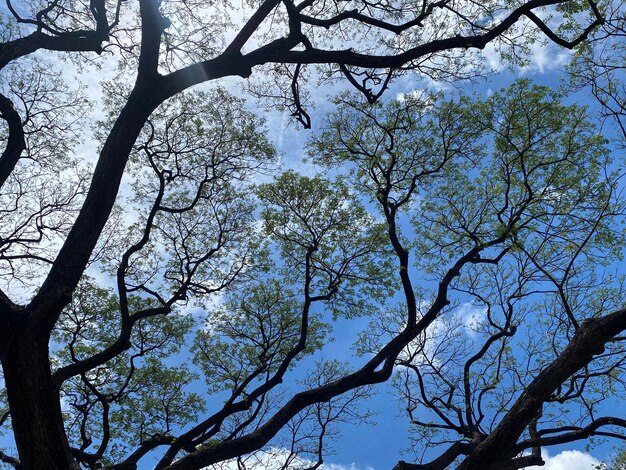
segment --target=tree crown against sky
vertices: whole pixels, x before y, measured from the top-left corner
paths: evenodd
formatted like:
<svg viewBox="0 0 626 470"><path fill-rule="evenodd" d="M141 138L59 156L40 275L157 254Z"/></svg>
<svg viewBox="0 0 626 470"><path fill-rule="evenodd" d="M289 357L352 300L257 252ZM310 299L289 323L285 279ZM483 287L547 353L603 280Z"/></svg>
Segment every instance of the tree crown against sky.
<svg viewBox="0 0 626 470"><path fill-rule="evenodd" d="M4 145L0 159L0 354L3 381L0 424L16 443L0 453L4 465L25 469L140 468L156 460L158 469L197 469L253 460L277 452L285 468L320 467L340 422L369 420L360 402L381 382L391 381L407 411L415 453L427 452L424 464L399 462L397 468L518 468L541 462L541 447L598 436L620 438L625 417L605 413L623 385L621 331L626 328L620 276L610 271L621 254L621 181L608 143L583 107L562 104L563 96L522 80L486 99L412 93L381 103L384 90L400 75L449 80L478 75L479 50L489 46L509 60L522 61L533 39L578 49L572 68L575 86L590 85L608 116L620 117L619 70L602 62L603 46L619 51L623 17L612 5L578 1L476 2L294 2L290 0L208 5L201 2L108 1L7 2L1 12L0 109ZM327 169L325 176L302 175L290 170L268 179L280 166L263 120L223 88L190 92L189 87L235 75L245 77L262 76L252 91L260 98L288 109L295 120L308 127L307 82L344 80L358 95L341 95L322 132L311 137L310 160ZM129 82L104 84L100 97L64 79L61 59L87 71L111 66L111 57ZM356 343L357 358L328 358L328 344L343 320L369 324ZM93 169L80 159L93 106L101 111L88 152L98 153ZM126 208L114 205L127 174ZM469 325L463 308L480 315Z"/></svg>

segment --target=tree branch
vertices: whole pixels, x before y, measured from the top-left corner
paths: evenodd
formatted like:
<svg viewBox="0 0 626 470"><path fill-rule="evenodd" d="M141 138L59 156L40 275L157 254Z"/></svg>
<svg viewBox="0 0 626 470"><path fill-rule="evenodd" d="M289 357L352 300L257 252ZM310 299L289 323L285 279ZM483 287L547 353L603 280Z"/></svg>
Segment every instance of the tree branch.
<svg viewBox="0 0 626 470"><path fill-rule="evenodd" d="M160 93L160 80L155 78L151 80L145 80L134 89L106 141L93 174L91 186L78 216L55 260L42 286L27 308L33 315L33 319L50 331L64 307L71 299L71 293L76 287L113 207L125 167L135 141L144 124L152 112L164 99Z"/></svg>
<svg viewBox="0 0 626 470"><path fill-rule="evenodd" d="M0 188L2 187L12 172L26 147L25 136L20 115L14 108L11 100L0 92L0 115L7 123L9 133L4 150L0 156Z"/></svg>
<svg viewBox="0 0 626 470"><path fill-rule="evenodd" d="M513 11L498 24L488 31L482 34L467 36L457 36L431 41L414 47L396 55L373 55L354 52L350 49L344 50L327 50L310 47L300 50L291 50L302 41L300 37L293 37L277 39L245 55L235 55L235 47L228 49L228 54L224 53L213 59L197 63L171 73L166 78L167 83L165 93L170 96L199 83L229 75L237 75L247 78L251 73L253 67L269 63L308 64L340 64L365 68L396 69L423 57L448 50L473 48L482 49L489 43L499 37L523 17L537 8L564 3L568 0L531 0ZM579 37L574 40L576 44L585 39L589 34L602 20L597 18Z"/></svg>
<svg viewBox="0 0 626 470"><path fill-rule="evenodd" d="M529 448L536 446L549 446L567 443L587 438L595 434L600 427L607 426L618 426L626 429L626 420L618 417L602 417L592 421L587 426L554 436L546 437L541 436L549 430L540 431L538 437L534 439L529 439L522 441L516 446L516 450L520 453Z"/></svg>
<svg viewBox="0 0 626 470"><path fill-rule="evenodd" d="M171 309L168 307L157 308L144 310L130 317L128 321L124 323L119 335L115 342L105 349L87 358L60 368L54 373L52 378L55 386L60 387L63 382L74 376L82 374L106 363L131 347L130 339L133 325L139 320L145 318L158 315L163 315L169 313Z"/></svg>
<svg viewBox="0 0 626 470"><path fill-rule="evenodd" d="M140 12L142 24L141 33L141 45L138 69L138 80L148 80L157 75L157 69L159 61L159 52L162 33L166 28L170 26L170 21L166 18L162 16L159 10L160 0L140 0Z"/></svg>
<svg viewBox="0 0 626 470"><path fill-rule="evenodd" d="M269 14L280 4L281 0L265 0L241 29L236 36L224 51L223 55L241 54L241 49L256 30Z"/></svg>
<svg viewBox="0 0 626 470"><path fill-rule="evenodd" d="M496 469L516 455L516 442L523 431L541 410L542 406L565 380L592 360L594 355L603 353L605 343L626 328L626 310L620 310L603 317L586 320L576 332L570 342L557 359L544 368L524 391L492 432L457 469L466 470L478 468L489 470Z"/></svg>
<svg viewBox="0 0 626 470"><path fill-rule="evenodd" d="M570 41L567 40L560 37L556 34L538 17L531 11L525 13L525 16L531 20L547 37L558 45L570 49L575 47L587 38L592 31L598 26L603 25L605 21L594 2L590 0L588 2L591 7L596 19L589 25L585 29L582 34Z"/></svg>
<svg viewBox="0 0 626 470"><path fill-rule="evenodd" d="M99 54L102 52L102 43L104 40L100 33L93 31L80 31L54 36L37 31L27 36L4 43L0 44L0 70L12 61L16 59L32 53L40 49L68 52L86 52L90 51Z"/></svg>
<svg viewBox="0 0 626 470"><path fill-rule="evenodd" d="M469 454L475 446L475 444L464 442L455 442L441 455L431 462L423 464L408 463L404 461L400 461L394 466L392 470L445 470L460 456Z"/></svg>
<svg viewBox="0 0 626 470"><path fill-rule="evenodd" d="M12 466L17 470L21 470L23 468L22 467L18 459L15 458L4 453L4 452L0 451L0 461L8 464Z"/></svg>

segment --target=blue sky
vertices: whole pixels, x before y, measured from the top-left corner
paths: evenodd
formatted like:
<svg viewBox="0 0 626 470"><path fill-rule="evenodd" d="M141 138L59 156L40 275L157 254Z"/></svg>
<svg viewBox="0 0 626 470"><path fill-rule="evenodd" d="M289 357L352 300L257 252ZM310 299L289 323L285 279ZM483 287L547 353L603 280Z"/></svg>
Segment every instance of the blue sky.
<svg viewBox="0 0 626 470"><path fill-rule="evenodd" d="M341 426L342 435L333 445L334 452L327 459L327 470L376 470L389 469L401 458L411 461L411 454L403 458L401 453L408 447L408 425L390 385L382 384L376 388L376 392L362 406L377 411L372 420L376 423L367 425L346 424ZM481 80L461 86L464 90L486 95L507 85L520 76L528 77L541 84L557 88L563 75L562 69L567 61L568 53L554 46L542 46L538 44L533 49L529 66L524 69L510 69L501 65L495 52L487 48L485 52L489 57L489 63L494 69L487 80ZM332 109L327 98L337 92L336 88L313 91L312 101L317 105L310 110L314 125L311 131L303 131L283 113L273 112L268 114L269 133L283 158L282 169L293 168L305 173L313 173L318 170L311 164L303 161L307 137L318 130L322 123L324 114ZM585 452L585 441L581 443L549 450L545 455L548 470L592 470L594 465L611 454L612 448L610 444ZM367 328L367 319L340 320L335 326L334 340L323 349L323 356L343 358L354 364L362 362L362 358L348 357L356 333ZM399 78L387 92L385 99L393 99L403 93L408 93L428 87L442 89L452 94L455 90L449 85L430 82L410 75ZM241 80L232 79L222 82L235 94L240 93ZM95 143L86 141L79 150L84 153L95 155ZM583 93L571 99L586 103L587 98ZM149 458L141 468L150 468ZM199 392L202 388L201 384L197 384ZM66 69L67 75L74 72ZM590 107L595 105L589 101Z"/></svg>
<svg viewBox="0 0 626 470"><path fill-rule="evenodd" d="M366 406L377 411L374 425L342 425L342 436L334 445L334 453L326 461L346 468L365 469L389 469L400 459L411 461L411 453L404 454L408 445L407 435L408 431L407 418L403 413L394 392L388 384L381 384ZM494 52L487 50L490 64L494 69L488 78L462 84L461 89L466 92L485 96L508 85L520 77L530 78L538 84L558 89L565 77L564 69L569 59L569 52L552 45L534 44L529 65L524 68L512 68L502 65ZM312 131L294 131L293 125L287 127L284 115L271 114L269 120L273 134L277 132L277 145L284 155L285 166L307 172L314 172L315 168L301 160L307 133L316 132L325 112L332 108L327 104L327 95L314 95L313 100L319 104L311 114L314 125ZM543 454L547 470L592 470L602 460L607 460L615 453L614 442L608 442L590 449L586 441L579 442L544 450ZM421 81L413 76L404 76L392 85L385 96L387 100L422 88L441 89L451 94L457 93L453 85ZM597 104L589 98L585 91L567 97L566 101L587 105L592 108L597 108ZM353 320L348 328L357 330L364 327L366 320ZM338 330L345 331L343 324ZM431 453L434 458L438 453Z"/></svg>

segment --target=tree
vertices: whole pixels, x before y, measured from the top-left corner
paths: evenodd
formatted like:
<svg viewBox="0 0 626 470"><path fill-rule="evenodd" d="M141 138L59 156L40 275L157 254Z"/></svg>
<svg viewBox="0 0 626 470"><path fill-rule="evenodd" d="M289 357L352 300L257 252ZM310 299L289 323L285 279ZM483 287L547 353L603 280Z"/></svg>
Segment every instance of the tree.
<svg viewBox="0 0 626 470"><path fill-rule="evenodd" d="M205 5L200 2L55 2L7 2L1 18L0 66L3 70L0 110L4 123L0 172L2 223L0 239L0 348L6 403L0 423L11 425L19 456L0 454L3 463L24 469L132 468L152 450L161 453L158 468L199 468L254 452L287 428L293 453L310 452L321 464L323 439L329 426L351 409L366 387L388 379L402 354L448 306L448 293L461 270L477 263L485 250L525 251L518 244L521 217L499 222L490 234L453 240L468 251L456 259L451 245L438 250L453 264L439 276L437 294L427 312L420 316L410 275L408 252L398 228L399 209L407 206L422 179L436 181L448 161L477 149L480 127L457 116L454 104L442 105L437 116L420 118L424 155L412 150L398 181L386 179L398 169L390 161L372 166L374 196L385 217L379 224L343 177L330 181L288 173L253 192L251 176L273 165L274 153L258 118L246 111L242 102L217 89L208 95L184 92L194 85L234 75L247 78L255 68L264 69L278 84L278 93L262 87L257 93L277 96L306 127L310 122L300 89L307 67L320 64L320 79L343 77L372 103L377 100L395 75L416 71L441 80L474 74L467 51L493 44L511 57L523 58L524 39L540 34L565 47L578 46L604 18L594 2L533 0L512 5L507 2L424 2L417 4L267 1L245 5L243 24L233 25L229 16L232 5ZM320 308L347 316L372 312L394 286L393 266L405 299L403 327L357 370L326 362L295 391L279 387L294 364L323 341L326 326L313 314ZM92 170L77 158L76 148L85 135L80 115L91 106L81 89L61 80L62 71L45 60L48 55L87 67L109 52L118 60L121 72L134 79L132 87L110 86L106 90L107 114L94 134L99 138L97 162ZM554 362L564 370L549 380L557 386L590 361L592 353L623 328L623 316L618 313L578 324L587 314L570 317L571 328L579 327L570 344ZM593 204L572 233L591 233L589 240L571 242L586 248L602 230L604 219L613 214L613 189L599 182L578 191L608 205L604 213ZM207 411L205 398L184 391L194 376L184 364L165 365L174 353L180 360L193 357L209 382L208 391L223 393L224 404ZM211 312L213 319L188 350L190 320L180 307L198 303ZM489 445L498 445L510 460L516 441L496 431L471 451L471 458L489 455ZM582 23L559 35L541 15L549 7ZM124 214L114 207L125 173L134 176L130 191L136 212ZM115 280L111 290L84 272L93 263ZM265 205L263 237L254 223L253 198ZM553 281L562 298L573 271L572 267ZM512 321L501 323L492 344L511 334ZM536 407L520 413L522 430L536 415ZM585 170L595 176L603 164L598 156ZM542 266L544 253L529 247L529 256ZM218 292L223 302L211 309L205 302ZM561 197L545 187L543 201Z"/></svg>
<svg viewBox="0 0 626 470"><path fill-rule="evenodd" d="M605 118L617 127L623 136L626 137L624 68L622 60L625 54L623 38L626 34L625 16L623 3L609 3L606 13L606 19L602 26L591 36L590 41L578 49L570 68L572 86L577 89L587 87L600 104Z"/></svg>
<svg viewBox="0 0 626 470"><path fill-rule="evenodd" d="M607 397L623 387L623 346L617 334L624 328L620 280L598 270L620 256L620 247L613 233L625 209L619 198L619 174L612 172L605 140L598 135L580 107L559 105L559 95L523 81L481 103L465 98L454 104L427 97L407 97L386 107L373 108L346 98L321 137L314 142L313 153L326 165L350 164L354 187L365 187L385 216L396 252L406 260L411 251L421 272L430 274L435 285L417 297L409 265L402 271L406 313L391 311L374 320L363 340L362 350L374 353L388 341L410 331L414 332L394 361L398 373L393 380L406 404L418 453L430 447L449 447L428 464L398 463L397 469L439 469L460 461L458 468L521 468L542 463L540 447L575 441L596 435L623 438L624 418L611 415L602 406ZM463 308L473 310L475 317L462 317ZM414 235L409 237L405 219L409 217Z"/></svg>

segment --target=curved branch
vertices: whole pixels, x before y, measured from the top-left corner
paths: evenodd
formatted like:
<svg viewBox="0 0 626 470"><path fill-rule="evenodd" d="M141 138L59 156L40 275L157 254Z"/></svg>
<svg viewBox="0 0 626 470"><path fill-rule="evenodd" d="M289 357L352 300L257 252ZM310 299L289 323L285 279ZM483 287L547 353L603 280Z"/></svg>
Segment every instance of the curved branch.
<svg viewBox="0 0 626 470"><path fill-rule="evenodd" d="M200 448L167 466L167 470L199 469L258 449L267 443L274 436L298 413L310 405L327 401L348 391L359 387L383 382L389 379L393 371L396 358L403 348L428 327L449 303L447 298L448 286L460 273L462 267L469 263L475 262L481 247L475 247L459 259L448 271L440 283L437 297L428 312L415 324L408 323L407 327L382 348L377 354L358 370L331 382L296 394L266 422L254 431L239 438L221 442Z"/></svg>
<svg viewBox="0 0 626 470"><path fill-rule="evenodd" d="M265 0L263 3L255 12L224 51L224 55L236 54L240 54L242 48L248 40L268 15L280 4L281 0Z"/></svg>
<svg viewBox="0 0 626 470"><path fill-rule="evenodd" d="M71 292L75 289L114 205L123 173L134 143L149 115L163 100L158 92L160 83L157 78L140 82L131 94L104 145L94 171L91 185L82 208L74 224L58 254L42 286L27 308L32 312L33 321L40 322L43 327L51 331L64 306L70 301Z"/></svg>
<svg viewBox="0 0 626 470"><path fill-rule="evenodd" d="M525 16L531 20L547 37L558 45L570 49L575 47L587 38L590 33L597 27L603 25L605 21L594 2L590 0L588 2L596 18L591 24L586 27L582 34L570 41L563 39L556 34L538 17L531 11L526 13Z"/></svg>
<svg viewBox="0 0 626 470"><path fill-rule="evenodd" d="M171 311L170 307L157 308L144 310L133 315L129 319L123 326L118 337L115 342L105 349L89 357L61 368L56 371L53 375L53 382L56 387L60 387L63 382L74 376L86 373L86 372L104 364L117 356L124 351L128 350L132 345L130 341L133 326L138 320L158 315L165 315Z"/></svg>
<svg viewBox="0 0 626 470"><path fill-rule="evenodd" d="M8 136L5 148L0 157L0 188L2 187L12 172L26 147L25 136L20 115L14 108L11 100L0 92L0 116L6 121L8 128Z"/></svg>
<svg viewBox="0 0 626 470"><path fill-rule="evenodd" d="M547 430L538 432L540 436L535 439L531 439L525 440L519 443L516 448L520 453L525 450L534 446L548 446L562 444L584 439L596 434L599 428L605 426L618 426L626 429L626 419L615 417L602 417L592 421L587 426L554 436L546 437L541 437L541 434L545 434ZM626 440L626 435L622 438Z"/></svg>
<svg viewBox="0 0 626 470"><path fill-rule="evenodd" d="M384 30L399 34L416 26L421 27L424 20L431 15L435 8L442 8L451 0L439 0L441 1L431 3L415 18L409 21L399 24L395 24L365 15L356 10L349 10L341 13L330 18L322 19L312 17L304 14L300 14L300 18L303 23L325 28L327 29L344 21L350 19Z"/></svg>
<svg viewBox="0 0 626 470"><path fill-rule="evenodd" d="M392 470L445 470L460 456L469 454L476 444L474 444L463 442L455 442L442 454L434 460L425 464L420 464L408 463L404 461L400 461L394 466Z"/></svg>
<svg viewBox="0 0 626 470"><path fill-rule="evenodd" d="M537 8L564 3L568 0L531 0L514 10L498 24L488 31L482 34L466 36L457 36L431 41L414 47L396 55L373 55L354 52L350 49L344 50L328 50L308 47L303 50L291 50L301 42L302 37L293 37L277 39L243 56L234 46L227 49L228 54L225 53L213 59L197 63L176 71L165 77L167 82L165 93L170 96L199 83L229 75L250 76L253 67L269 63L308 64L340 64L365 68L396 69L426 56L453 49L481 49L504 33L521 19ZM565 47L572 47L586 39L592 30L604 21L599 17L571 42L564 42ZM555 37L553 32L549 38Z"/></svg>

